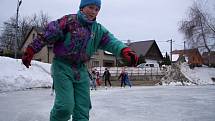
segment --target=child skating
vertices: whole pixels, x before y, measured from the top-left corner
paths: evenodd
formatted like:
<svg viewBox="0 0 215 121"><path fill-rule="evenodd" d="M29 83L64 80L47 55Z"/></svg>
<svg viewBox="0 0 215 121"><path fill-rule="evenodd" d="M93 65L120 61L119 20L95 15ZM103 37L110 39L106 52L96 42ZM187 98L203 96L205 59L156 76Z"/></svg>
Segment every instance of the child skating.
<svg viewBox="0 0 215 121"><path fill-rule="evenodd" d="M89 76L88 71L85 65L85 62L89 61L90 57L99 49L111 52L116 56L120 56L128 60L132 66L136 65L138 58L134 52L124 44L116 38L103 26L99 23L97 23L96 18L101 8L101 0L81 0L78 12L76 14L72 14L66 15L61 18L56 20L49 23L42 34L40 34L28 45L22 58L23 63L28 69L31 65L31 61L34 55L40 51L45 45L49 44L53 44L53 51L55 55L53 59L52 66L52 71L55 93L55 98L54 105L51 111L50 116L50 121L68 121L72 115L72 121L89 121L89 112L91 108L90 91L89 84L90 80Z"/></svg>

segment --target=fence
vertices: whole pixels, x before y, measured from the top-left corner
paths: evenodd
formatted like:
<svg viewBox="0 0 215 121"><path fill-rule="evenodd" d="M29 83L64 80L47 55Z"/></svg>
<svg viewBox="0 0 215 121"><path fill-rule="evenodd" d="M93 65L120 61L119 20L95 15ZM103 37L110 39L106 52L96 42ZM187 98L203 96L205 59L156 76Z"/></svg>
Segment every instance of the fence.
<svg viewBox="0 0 215 121"><path fill-rule="evenodd" d="M128 74L129 75L129 79L132 81L133 85L153 85L160 82L161 78L165 75L164 74L160 69L160 68L155 67L151 68L144 68L130 67L126 67L125 70ZM108 69L111 74L111 80L114 84L115 85L119 85L120 82L118 78L123 68L124 67L109 67ZM106 67L95 67L91 69L95 69L98 71L100 75L100 79L103 80L102 77Z"/></svg>
<svg viewBox="0 0 215 121"><path fill-rule="evenodd" d="M163 73L160 69L159 67L142 68L132 67L126 67L125 70L128 74L130 76L134 76L149 75L163 75ZM119 76L124 67L108 67L110 68L106 67L94 67L93 69L92 67L92 70L96 69L97 71L97 73L98 71L101 77L103 73L104 73L105 69L106 68L108 69L112 76Z"/></svg>

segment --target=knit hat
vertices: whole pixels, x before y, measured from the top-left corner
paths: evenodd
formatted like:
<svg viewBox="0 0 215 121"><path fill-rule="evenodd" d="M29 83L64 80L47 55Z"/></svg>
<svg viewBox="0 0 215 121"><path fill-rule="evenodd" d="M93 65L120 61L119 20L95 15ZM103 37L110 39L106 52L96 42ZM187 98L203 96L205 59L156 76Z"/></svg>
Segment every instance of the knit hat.
<svg viewBox="0 0 215 121"><path fill-rule="evenodd" d="M80 9L83 8L88 5L93 4L94 4L100 8L101 6L101 0L81 0L80 6L79 7Z"/></svg>

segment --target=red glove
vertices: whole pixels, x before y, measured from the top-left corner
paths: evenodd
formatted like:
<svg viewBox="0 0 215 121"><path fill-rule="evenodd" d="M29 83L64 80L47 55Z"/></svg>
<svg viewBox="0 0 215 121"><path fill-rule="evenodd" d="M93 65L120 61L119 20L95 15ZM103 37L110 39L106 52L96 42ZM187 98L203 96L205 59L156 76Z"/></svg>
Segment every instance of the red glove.
<svg viewBox="0 0 215 121"><path fill-rule="evenodd" d="M135 53L134 51L133 51L128 47L124 48L121 50L122 57L126 59L129 63L130 66L134 66L135 67L136 66L138 61L138 57Z"/></svg>
<svg viewBox="0 0 215 121"><path fill-rule="evenodd" d="M23 56L22 57L22 62L28 69L30 65L31 67L31 61L33 57L34 53L33 49L31 47L27 47L26 51L25 51Z"/></svg>

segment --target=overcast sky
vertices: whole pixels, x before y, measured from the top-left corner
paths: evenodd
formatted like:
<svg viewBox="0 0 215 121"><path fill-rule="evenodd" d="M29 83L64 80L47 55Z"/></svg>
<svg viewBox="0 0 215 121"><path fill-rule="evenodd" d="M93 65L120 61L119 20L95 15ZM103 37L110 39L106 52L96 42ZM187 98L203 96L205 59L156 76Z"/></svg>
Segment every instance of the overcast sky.
<svg viewBox="0 0 215 121"><path fill-rule="evenodd" d="M102 0L102 5L101 10L96 20L103 25L119 39L122 40L126 40L130 39L131 41L152 40L156 40L161 52L169 52L170 48L170 43L164 42L171 39L174 41L173 46L173 50L178 49L183 49L183 36L178 30L179 21L187 17L187 13L188 9L192 4L194 0ZM20 16L22 17L31 15L35 13L42 11L48 14L51 18L52 21L66 14L74 13L78 12L80 0L23 0L23 1L20 7ZM17 0L0 0L0 27L2 27L2 23L7 20L16 13L16 8ZM204 0L207 1L215 1L213 0Z"/></svg>

